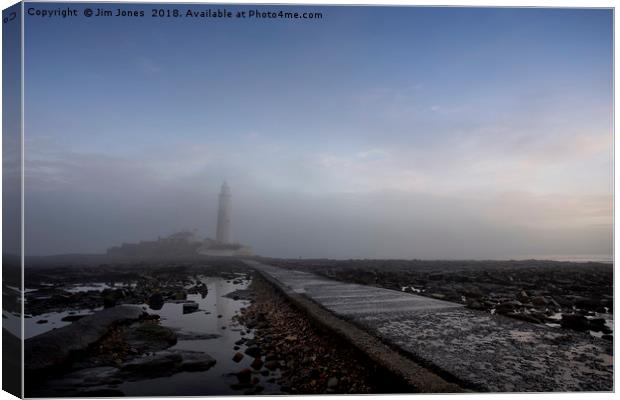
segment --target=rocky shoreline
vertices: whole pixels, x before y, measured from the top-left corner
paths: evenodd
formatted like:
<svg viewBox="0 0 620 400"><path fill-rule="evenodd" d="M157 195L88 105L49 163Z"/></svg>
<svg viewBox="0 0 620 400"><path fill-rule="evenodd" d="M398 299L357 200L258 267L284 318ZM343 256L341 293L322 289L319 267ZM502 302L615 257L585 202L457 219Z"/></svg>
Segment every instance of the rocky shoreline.
<svg viewBox="0 0 620 400"><path fill-rule="evenodd" d="M220 381L216 386L204 386L206 393L201 392L200 386L185 393L190 395L211 394L307 394L412 392L410 388L375 364L348 343L317 326L258 274L232 260L208 265L145 266L141 265L107 266L97 269L88 268L84 277L80 268L53 268L32 272L25 310L32 322L27 326L45 332L26 339L27 362L26 391L30 397L87 396L115 396L149 394L149 382L177 382L178 377L188 373L202 374L217 370L209 379ZM217 302L236 305L237 311L223 316ZM216 293L222 285L235 289ZM197 374L193 381L199 382L206 378ZM228 350L220 346L229 342ZM49 349L61 350L58 354Z"/></svg>
<svg viewBox="0 0 620 400"><path fill-rule="evenodd" d="M256 372L263 366L271 371L278 370L281 374L273 380L280 385L283 393L296 394L352 394L413 392L404 383L371 361L363 354L348 343L317 326L300 310L296 308L270 284L256 274L250 287L255 301L248 307L242 310L239 321L248 327L254 328L255 339L244 342L248 347L244 354L236 353L234 357L252 357Z"/></svg>
<svg viewBox="0 0 620 400"><path fill-rule="evenodd" d="M107 264L95 268L91 266L55 267L27 270L26 317L26 347L44 337L52 337L50 346L57 347L65 338L62 333L82 325L93 334L70 353L46 361L45 368L27 372L26 385L27 396L119 396L123 395L324 394L413 393L413 389L344 340L317 324L269 282L238 260L228 259L208 262ZM316 273L334 279L391 289L461 303L468 307L538 324L552 325L560 330L589 332L597 340L612 340L613 315L612 266L594 263L586 264L539 262L442 262L359 260L347 261L321 260L269 260L277 266ZM119 321L112 321L103 328L104 316L124 307L138 307L141 312ZM176 385L184 389L183 393L170 392Z"/></svg>

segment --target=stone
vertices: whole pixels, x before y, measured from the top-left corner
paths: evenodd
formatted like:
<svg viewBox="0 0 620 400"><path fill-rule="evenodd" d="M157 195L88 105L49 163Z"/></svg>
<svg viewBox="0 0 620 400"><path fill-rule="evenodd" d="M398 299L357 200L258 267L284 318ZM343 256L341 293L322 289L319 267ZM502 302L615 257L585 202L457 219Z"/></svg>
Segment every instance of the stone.
<svg viewBox="0 0 620 400"><path fill-rule="evenodd" d="M242 353L238 352L236 353L235 353L232 359L233 361L238 363L239 362L243 359L244 355Z"/></svg>
<svg viewBox="0 0 620 400"><path fill-rule="evenodd" d="M263 365L263 361L259 358L255 358L252 363L251 366L252 368L256 370L260 370L261 369Z"/></svg>
<svg viewBox="0 0 620 400"><path fill-rule="evenodd" d="M485 308L483 304L476 300L468 298L466 302L466 307L473 309L480 310Z"/></svg>
<svg viewBox="0 0 620 400"><path fill-rule="evenodd" d="M173 298L176 300L186 300L187 298L187 292L183 291L176 292Z"/></svg>
<svg viewBox="0 0 620 400"><path fill-rule="evenodd" d="M270 361L265 362L264 367L270 370L275 370L280 367L280 365L278 361L274 360L270 360Z"/></svg>
<svg viewBox="0 0 620 400"><path fill-rule="evenodd" d="M178 371L183 361L183 358L180 354L168 352L162 352L135 359L122 365L121 370L121 374L129 380L136 380L147 379L170 376Z"/></svg>
<svg viewBox="0 0 620 400"><path fill-rule="evenodd" d="M251 369L245 368L237 373L236 375L239 382L240 383L250 383L251 379L252 372Z"/></svg>
<svg viewBox="0 0 620 400"><path fill-rule="evenodd" d="M198 311L199 306L198 303L193 302L191 303L184 303L183 306L183 314L187 314L192 313Z"/></svg>
<svg viewBox="0 0 620 400"><path fill-rule="evenodd" d="M338 383L338 378L334 377L332 377L328 380L327 385L327 387L331 389L335 389L337 387Z"/></svg>
<svg viewBox="0 0 620 400"><path fill-rule="evenodd" d="M531 314L519 313L506 313L505 315L509 317L517 319L528 322L539 324L542 322Z"/></svg>
<svg viewBox="0 0 620 400"><path fill-rule="evenodd" d="M522 303L518 301L514 300L513 301L509 301L503 302L499 304L495 307L496 311L496 312L504 314L507 313L512 312L517 309L521 307L522 307Z"/></svg>
<svg viewBox="0 0 620 400"><path fill-rule="evenodd" d="M526 303L530 301L530 299L527 293L523 290L516 295L516 299L521 302L524 303Z"/></svg>
<svg viewBox="0 0 620 400"><path fill-rule="evenodd" d="M191 372L205 371L209 369L216 364L216 360L207 354L202 352L194 351L193 352L187 351L182 352L183 361L182 359L181 370Z"/></svg>
<svg viewBox="0 0 620 400"><path fill-rule="evenodd" d="M546 298L542 296L531 297L531 303L536 306L543 307L541 306L546 306L548 302Z"/></svg>
<svg viewBox="0 0 620 400"><path fill-rule="evenodd" d="M140 352L150 352L162 350L172 346L177 343L177 336L170 328L164 327L156 323L146 322L132 327L126 331L124 335L126 343Z"/></svg>
<svg viewBox="0 0 620 400"><path fill-rule="evenodd" d="M164 299L161 293L157 292L152 294L151 295L148 300L148 304L151 309L155 310L159 310L163 307L164 303Z"/></svg>
<svg viewBox="0 0 620 400"><path fill-rule="evenodd" d="M560 322L562 327L579 331L587 331L590 327L588 319L585 316L573 314L563 314Z"/></svg>
<svg viewBox="0 0 620 400"><path fill-rule="evenodd" d="M260 356L261 355L261 351L259 347L255 346L251 346L253 347L249 347L245 350L245 354L255 358Z"/></svg>
<svg viewBox="0 0 620 400"><path fill-rule="evenodd" d="M24 345L24 367L30 371L51 370L66 362L73 353L83 351L101 339L108 331L111 326L139 319L144 313L140 307L125 305L102 310L81 319L69 325L49 331L25 340Z"/></svg>

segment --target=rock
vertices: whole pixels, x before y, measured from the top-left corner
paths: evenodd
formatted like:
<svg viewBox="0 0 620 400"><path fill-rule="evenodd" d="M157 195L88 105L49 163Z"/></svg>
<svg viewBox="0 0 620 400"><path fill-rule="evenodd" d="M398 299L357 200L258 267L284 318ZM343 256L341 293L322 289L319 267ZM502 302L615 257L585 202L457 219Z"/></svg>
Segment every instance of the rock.
<svg viewBox="0 0 620 400"><path fill-rule="evenodd" d="M186 300L187 298L187 292L183 291L181 291L176 293L175 293L174 297L173 295L174 300Z"/></svg>
<svg viewBox="0 0 620 400"><path fill-rule="evenodd" d="M332 377L328 380L327 384L327 388L331 389L335 389L337 387L338 383L338 378L334 377Z"/></svg>
<svg viewBox="0 0 620 400"><path fill-rule="evenodd" d="M252 372L251 369L247 368L242 370L236 374L239 383L250 383L251 379Z"/></svg>
<svg viewBox="0 0 620 400"><path fill-rule="evenodd" d="M275 360L272 360L265 362L264 367L270 370L275 370L279 368L280 366L279 362Z"/></svg>
<svg viewBox="0 0 620 400"><path fill-rule="evenodd" d="M43 334L24 340L24 365L27 370L32 371L49 370L57 368L69 359L73 353L84 351L90 346L100 340L108 331L111 326L139 319L143 314L143 310L136 306L124 305L106 309L85 317L69 325L43 333Z"/></svg>
<svg viewBox="0 0 620 400"><path fill-rule="evenodd" d="M44 319L40 319L42 320L38 320L37 323L38 324L43 324L48 323L48 320Z"/></svg>
<svg viewBox="0 0 620 400"><path fill-rule="evenodd" d="M594 318L589 320L590 325L593 326L602 327L606 325L606 320L603 318Z"/></svg>
<svg viewBox="0 0 620 400"><path fill-rule="evenodd" d="M562 318L560 323L563 328L571 329L579 331L587 331L590 327L588 319L585 316L573 314L562 314Z"/></svg>
<svg viewBox="0 0 620 400"><path fill-rule="evenodd" d="M466 300L466 307L477 310L481 310L485 308L483 304L476 300L467 298L469 299Z"/></svg>
<svg viewBox="0 0 620 400"><path fill-rule="evenodd" d="M518 301L514 300L513 301L509 301L503 302L499 304L495 307L496 311L496 312L504 314L512 312L516 310L517 309L522 307L522 303Z"/></svg>
<svg viewBox="0 0 620 400"><path fill-rule="evenodd" d="M548 302L547 306L557 311L560 310L561 307L556 300L552 298L548 298Z"/></svg>
<svg viewBox="0 0 620 400"><path fill-rule="evenodd" d="M524 303L528 303L530 300L528 294L523 290L516 295L516 299L521 302Z"/></svg>
<svg viewBox="0 0 620 400"><path fill-rule="evenodd" d="M243 360L244 355L242 353L238 352L236 353L235 353L232 359L233 361L238 363L242 358Z"/></svg>
<svg viewBox="0 0 620 400"><path fill-rule="evenodd" d="M184 303L183 306L183 314L187 314L192 313L198 311L199 306L198 303L193 302L191 303Z"/></svg>
<svg viewBox="0 0 620 400"><path fill-rule="evenodd" d="M598 298L576 297L575 304L578 308L589 309L597 309L601 304L601 300Z"/></svg>
<svg viewBox="0 0 620 400"><path fill-rule="evenodd" d="M260 370L261 369L263 365L263 361L259 358L255 358L251 365L252 368L256 370Z"/></svg>
<svg viewBox="0 0 620 400"><path fill-rule="evenodd" d="M159 310L163 307L164 303L164 299L161 293L157 292L151 295L148 300L148 304L151 309L155 310Z"/></svg>
<svg viewBox="0 0 620 400"><path fill-rule="evenodd" d="M110 308L116 306L117 302L117 297L112 293L110 293L103 296L103 304L104 308Z"/></svg>
<svg viewBox="0 0 620 400"><path fill-rule="evenodd" d="M531 303L535 305L536 306L542 307L547 305L548 301L545 297L541 296L531 297Z"/></svg>
<svg viewBox="0 0 620 400"><path fill-rule="evenodd" d="M604 334L603 336L602 334L602 339L610 341L613 341L613 335L609 334Z"/></svg>
<svg viewBox="0 0 620 400"><path fill-rule="evenodd" d="M251 346L253 347L249 347L245 350L245 354L255 358L260 356L261 355L261 351L259 347L255 346Z"/></svg>
<svg viewBox="0 0 620 400"><path fill-rule="evenodd" d="M125 363L120 370L120 375L125 379L131 381L170 376L182 371L192 372L209 370L217 361L205 353L193 351L164 351L135 359Z"/></svg>
<svg viewBox="0 0 620 400"><path fill-rule="evenodd" d="M528 322L539 324L541 323L541 321L533 316L533 315L522 313L506 313L505 315L509 317L517 319Z"/></svg>
<svg viewBox="0 0 620 400"><path fill-rule="evenodd" d="M182 371L194 372L201 371L205 371L209 369L216 364L216 360L207 354L202 352L192 351L184 351L182 354L183 360L181 366Z"/></svg>
<svg viewBox="0 0 620 400"><path fill-rule="evenodd" d="M183 358L180 354L169 352L162 352L151 355L135 359L129 362L126 362L121 368L121 374L129 380L153 379L153 378L170 376L177 372L180 368Z"/></svg>
<svg viewBox="0 0 620 400"><path fill-rule="evenodd" d="M118 378L119 369L115 367L91 367L81 368L76 371L67 374L62 377L63 381L72 381L88 383L89 386L100 386L109 384L122 383L122 379Z"/></svg>
<svg viewBox="0 0 620 400"><path fill-rule="evenodd" d="M126 342L132 347L136 349L140 352L150 352L162 350L172 346L177 343L177 336L171 329L152 322L146 322L130 328L124 335Z"/></svg>

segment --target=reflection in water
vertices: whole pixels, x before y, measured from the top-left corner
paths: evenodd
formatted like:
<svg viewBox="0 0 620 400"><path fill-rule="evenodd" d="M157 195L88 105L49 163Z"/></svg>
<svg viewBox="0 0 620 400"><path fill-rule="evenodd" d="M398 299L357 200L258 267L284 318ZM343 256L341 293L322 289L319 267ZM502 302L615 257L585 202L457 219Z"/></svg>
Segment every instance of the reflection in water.
<svg viewBox="0 0 620 400"><path fill-rule="evenodd" d="M245 280L228 280L218 277L199 277L199 281L207 286L208 292L204 298L199 294L189 294L186 301L198 303L198 312L183 314L183 301L165 303L159 310L152 309L146 303L141 306L150 314L160 315L160 324L175 330L180 338L177 344L167 350L194 351L204 352L217 360L215 366L204 372L182 372L172 376L93 387L89 389L118 389L128 396L203 395L226 395L241 394L240 390L233 390L231 386L239 381L233 374L245 368L250 368L253 359L246 354L238 364L231 359L236 351L243 353L246 347L241 343L238 350L232 349L241 338L253 339L253 331L237 323L234 318L242 309L251 303L246 300L235 300L224 296L236 290L246 289L251 281ZM71 323L60 320L70 312L46 314L27 319L27 330L29 337ZM279 392L279 386L273 382L281 376L278 370L265 375L256 374L265 390L265 394ZM220 335L211 339L204 339L204 334ZM91 313L91 310L82 310L71 314ZM44 319L49 322L43 324L36 323ZM82 288L92 290L93 284ZM103 285L96 285L103 289Z"/></svg>
<svg viewBox="0 0 620 400"><path fill-rule="evenodd" d="M231 390L230 385L237 382L237 378L231 374L245 368L249 368L253 358L246 356L238 363L232 361L235 343L243 337L252 338L254 333L236 323L233 318L243 308L249 305L249 301L231 299L223 296L236 290L248 288L248 281L236 284L217 277L203 277L199 280L207 285L209 294L203 299L200 294L188 296L188 300L196 301L199 305L199 311L189 314L182 314L182 304L166 303L160 311L146 309L150 313L160 314L161 324L174 329L181 329L180 333L218 333L221 337L205 340L180 340L171 350L188 350L205 352L217 360L217 364L206 372L184 372L167 377L124 383L117 387L128 396L207 395L240 394L240 391ZM260 376L262 386L266 388L266 392L279 390L277 384L265 382L269 377ZM243 352L243 346L239 351Z"/></svg>

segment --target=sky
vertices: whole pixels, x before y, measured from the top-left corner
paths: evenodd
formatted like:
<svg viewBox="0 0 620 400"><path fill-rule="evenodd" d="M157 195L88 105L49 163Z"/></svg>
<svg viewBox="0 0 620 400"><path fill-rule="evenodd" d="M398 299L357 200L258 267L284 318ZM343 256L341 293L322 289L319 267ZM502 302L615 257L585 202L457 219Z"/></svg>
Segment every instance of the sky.
<svg viewBox="0 0 620 400"><path fill-rule="evenodd" d="M322 20L152 18L150 6L124 5L120 8L146 11L146 17L58 18L25 17L25 106L26 254L97 253L119 243L153 239L185 229L196 229L204 236L214 238L218 190L225 179L232 188L232 229L234 240L252 246L257 254L280 257L381 258L515 258L531 256L612 255L613 163L612 11L601 9L430 8L414 7L225 7L232 12L249 9L323 12ZM55 9L63 5L30 4L38 9ZM191 6L175 5L183 13ZM193 11L209 8L192 4Z"/></svg>

